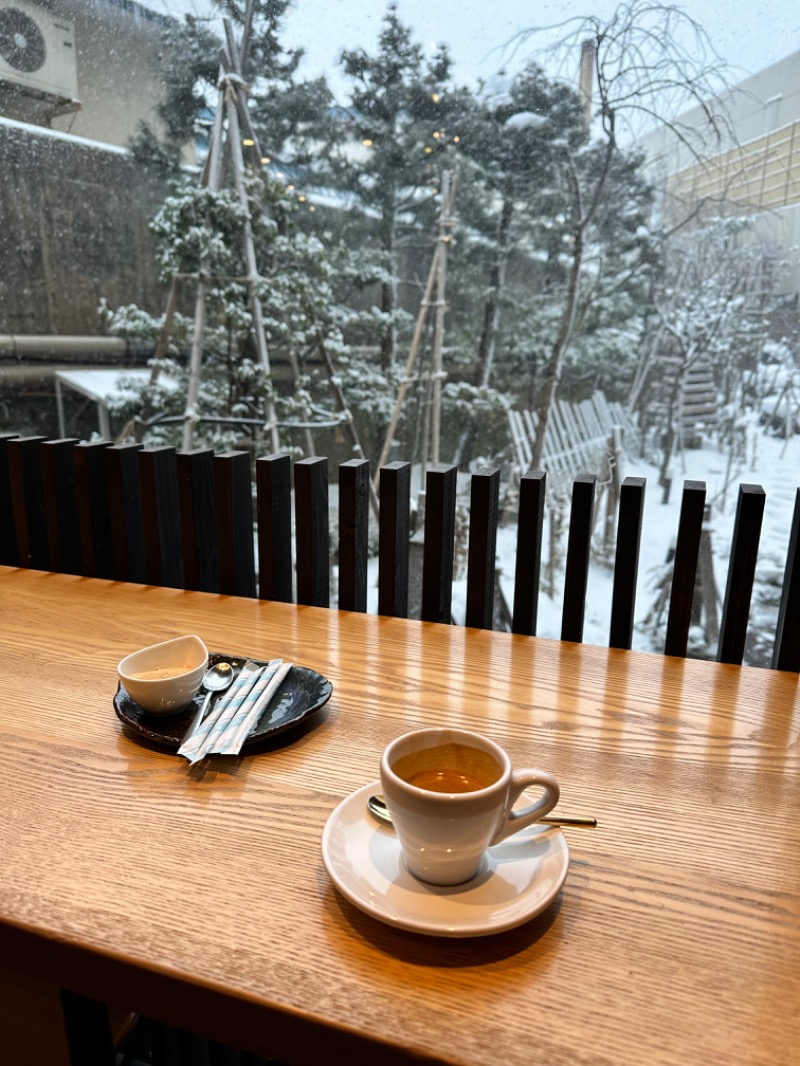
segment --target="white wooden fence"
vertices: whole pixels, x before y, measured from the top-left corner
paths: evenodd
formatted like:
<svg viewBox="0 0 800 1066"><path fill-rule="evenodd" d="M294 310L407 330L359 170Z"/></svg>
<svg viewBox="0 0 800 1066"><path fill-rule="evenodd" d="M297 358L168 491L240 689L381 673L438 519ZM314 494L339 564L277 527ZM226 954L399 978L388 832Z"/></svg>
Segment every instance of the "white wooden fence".
<svg viewBox="0 0 800 1066"><path fill-rule="evenodd" d="M549 471L571 478L580 473L598 472L602 468L609 451L609 438L614 427L622 428L623 443L630 447L635 443L636 425L622 404L609 402L601 391L597 391L588 399L577 403L555 400L548 422L542 464ZM508 418L511 438L517 465L520 471L527 471L531 465L536 426L536 416L532 411L508 409Z"/></svg>

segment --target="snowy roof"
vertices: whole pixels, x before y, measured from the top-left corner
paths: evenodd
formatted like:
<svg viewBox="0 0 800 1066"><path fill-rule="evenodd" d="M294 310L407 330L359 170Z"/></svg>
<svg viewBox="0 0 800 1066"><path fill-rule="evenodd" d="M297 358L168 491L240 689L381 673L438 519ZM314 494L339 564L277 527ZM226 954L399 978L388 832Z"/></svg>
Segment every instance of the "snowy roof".
<svg viewBox="0 0 800 1066"><path fill-rule="evenodd" d="M108 407L108 400L120 392L120 383L124 380L146 383L149 379L151 372L149 368L125 368L121 369L94 368L90 369L59 370L55 372L56 397L60 437L66 437L66 425L62 387L70 388L97 404L98 428L101 438L112 439L111 417ZM178 384L174 379L162 374L158 379L159 384L168 388L178 389Z"/></svg>
<svg viewBox="0 0 800 1066"><path fill-rule="evenodd" d="M130 150L126 147L109 144L81 136L60 131L0 116L0 127L7 127L12 130L16 129L28 135L76 143L91 148L126 156L130 155Z"/></svg>
<svg viewBox="0 0 800 1066"><path fill-rule="evenodd" d="M150 8L138 3L133 0L95 0L95 3L103 3L107 5L121 9L133 17L168 25L176 20L167 15L155 11Z"/></svg>
<svg viewBox="0 0 800 1066"><path fill-rule="evenodd" d="M60 370L55 372L56 379L62 384L97 402L104 402L118 392L120 380L131 379L143 382L148 381L151 373L150 368L135 368L123 369L103 368L97 369ZM167 379L162 376L159 380L161 384L175 383L171 379Z"/></svg>

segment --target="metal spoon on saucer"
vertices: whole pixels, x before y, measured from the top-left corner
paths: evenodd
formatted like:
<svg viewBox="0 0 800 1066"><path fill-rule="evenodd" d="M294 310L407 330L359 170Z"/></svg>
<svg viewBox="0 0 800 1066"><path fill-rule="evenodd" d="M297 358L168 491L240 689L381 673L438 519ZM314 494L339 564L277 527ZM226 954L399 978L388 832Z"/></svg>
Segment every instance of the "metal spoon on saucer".
<svg viewBox="0 0 800 1066"><path fill-rule="evenodd" d="M597 819L590 816L577 816L548 814L538 819L542 823L560 826L597 827ZM379 794L370 796L367 802L368 809L378 819L388 825L392 825L392 820L383 796Z"/></svg>
<svg viewBox="0 0 800 1066"><path fill-rule="evenodd" d="M206 691L206 695L185 736L184 741L192 736L203 720L213 694L226 690L231 684L234 678L234 671L230 662L220 661L208 669L203 678L202 686Z"/></svg>

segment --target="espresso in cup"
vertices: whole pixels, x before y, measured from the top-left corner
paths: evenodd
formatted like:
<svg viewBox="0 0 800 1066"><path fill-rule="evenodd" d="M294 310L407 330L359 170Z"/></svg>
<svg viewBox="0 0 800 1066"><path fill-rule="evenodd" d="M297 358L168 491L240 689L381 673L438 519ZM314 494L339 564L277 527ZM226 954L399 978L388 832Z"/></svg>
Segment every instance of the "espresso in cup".
<svg viewBox="0 0 800 1066"><path fill-rule="evenodd" d="M473 792L489 787L500 778L503 768L488 752L466 745L452 742L431 747L401 757L394 763L392 768L395 774L411 785L434 792L447 793Z"/></svg>
<svg viewBox="0 0 800 1066"><path fill-rule="evenodd" d="M472 879L480 869L487 848L552 811L559 799L559 786L553 776L543 770L529 769L513 771L508 754L492 740L467 730L432 728L406 734L387 745L380 762L381 787L399 839L406 868L419 879L437 885L456 885ZM543 796L520 811L511 809L523 791L534 786L543 789Z"/></svg>

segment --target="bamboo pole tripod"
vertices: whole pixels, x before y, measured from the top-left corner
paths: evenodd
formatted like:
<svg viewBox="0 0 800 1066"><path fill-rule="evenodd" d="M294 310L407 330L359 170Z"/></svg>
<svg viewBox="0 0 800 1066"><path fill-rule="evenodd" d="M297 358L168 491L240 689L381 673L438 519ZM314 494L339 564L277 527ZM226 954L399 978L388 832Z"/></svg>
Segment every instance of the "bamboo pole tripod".
<svg viewBox="0 0 800 1066"><path fill-rule="evenodd" d="M252 0L248 0L243 34L238 47L230 20L224 19L226 41L222 50L217 106L203 181L213 192L220 192L227 156L232 167L235 188L243 210L243 249L246 272L244 280L248 293L257 358L267 377L271 377L270 359L258 286L262 280L258 272L250 207L246 185L242 138L242 129L246 133L255 167L261 169L262 156L246 103L248 88L241 75L249 43L252 21ZM201 265L198 278L195 302L194 331L190 358L187 396L184 417L183 449L192 447L193 426L200 416L197 410L202 363L207 293L212 279ZM279 451L280 443L274 402L270 394L266 402L267 423L264 428L269 430L273 451Z"/></svg>
<svg viewBox="0 0 800 1066"><path fill-rule="evenodd" d="M456 187L456 174L446 170L442 176L442 193L435 246L402 380L381 452L373 484L377 484L380 469L388 460L409 388L419 378L413 374L429 310L434 309L434 320L430 375L429 379L432 387L430 431L430 459L433 464L438 464L440 457L441 414L441 396L442 382L446 375L442 367L447 259L455 220L453 211ZM427 440L422 447L427 454Z"/></svg>
<svg viewBox="0 0 800 1066"><path fill-rule="evenodd" d="M246 275L234 278L221 278L209 275L206 264L201 264L197 274L176 273L173 277L162 327L156 347L150 383L156 382L160 365L166 353L176 310L179 284L188 279L196 282L193 337L190 355L187 394L183 419L183 449L191 449L194 425L201 420L198 404L202 367L207 295L213 280L237 282L246 285L258 362L271 379L270 355L264 325L264 314L258 291L264 280L258 270L250 204L246 182L244 147L249 149L249 164L256 172L264 166L264 159L246 102L249 89L242 75L250 40L252 24L252 0L248 0L241 40L237 43L231 20L223 20L226 40L221 51L218 85L218 102L200 185L217 193L221 190L228 170L232 171L234 184L243 212L243 252ZM350 437L353 452L360 459L366 458L322 329L317 324L315 345L319 351L336 410L326 421L279 422L271 394L266 401L266 423L262 430L269 432L272 452L280 451L279 427L284 426L303 430L308 454L314 453L312 429L327 426L342 426ZM296 355L290 343L288 354L293 383L297 386L301 374ZM375 489L370 483L370 504L377 518L379 501Z"/></svg>
<svg viewBox="0 0 800 1066"><path fill-rule="evenodd" d="M230 19L223 20L226 40L221 50L218 78L218 100L200 185L216 192L221 191L228 166L232 169L235 188L243 209L243 251L246 273L243 277L222 279L209 273L207 263L202 262L196 274L187 274L179 270L172 278L164 319L155 350L149 383L156 383L167 348L177 307L179 287L183 281L192 280L196 283L193 336L190 354L187 393L183 417L183 450L191 449L194 425L200 420L198 404L202 364L208 290L213 282L219 280L237 281L247 287L257 358L267 377L271 378L270 356L264 326L263 310L257 287L262 280L258 272L250 207L245 181L242 130L246 134L254 168L262 168L262 156L246 103L249 89L241 75L249 46L252 24L252 0L247 0L242 37L238 46ZM269 395L266 402L266 422L264 429L269 431L272 449L277 452L280 446L278 423L273 398Z"/></svg>

